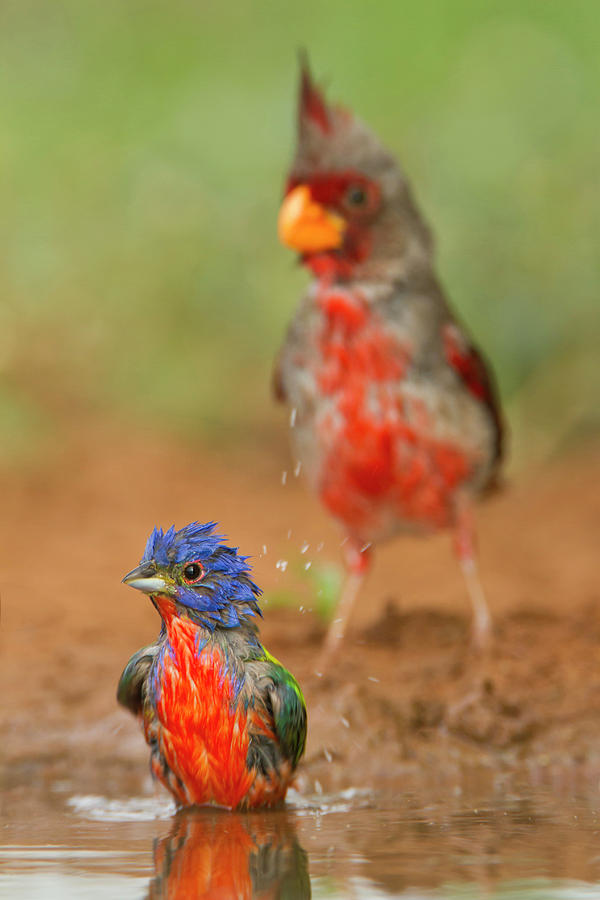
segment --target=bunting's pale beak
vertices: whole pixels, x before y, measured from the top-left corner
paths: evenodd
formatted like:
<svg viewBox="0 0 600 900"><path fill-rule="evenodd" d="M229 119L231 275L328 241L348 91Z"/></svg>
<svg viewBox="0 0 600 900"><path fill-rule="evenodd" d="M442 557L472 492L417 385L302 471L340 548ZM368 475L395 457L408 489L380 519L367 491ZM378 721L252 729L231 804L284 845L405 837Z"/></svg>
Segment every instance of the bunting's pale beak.
<svg viewBox="0 0 600 900"><path fill-rule="evenodd" d="M158 576L155 567L151 564L142 564L128 573L122 580L124 584L128 585L147 594L166 593L168 588L167 584L164 579Z"/></svg>
<svg viewBox="0 0 600 900"><path fill-rule="evenodd" d="M348 224L342 217L313 201L309 187L301 184L291 190L284 200L280 209L278 220L278 233L280 241L285 245L301 253L313 253L340 248Z"/></svg>

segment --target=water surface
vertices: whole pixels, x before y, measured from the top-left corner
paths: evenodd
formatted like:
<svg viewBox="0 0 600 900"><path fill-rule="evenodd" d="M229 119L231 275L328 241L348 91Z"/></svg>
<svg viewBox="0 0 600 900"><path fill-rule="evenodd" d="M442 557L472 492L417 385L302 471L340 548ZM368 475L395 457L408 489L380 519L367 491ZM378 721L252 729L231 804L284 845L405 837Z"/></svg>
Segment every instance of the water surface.
<svg viewBox="0 0 600 900"><path fill-rule="evenodd" d="M573 796L561 797L541 792L525 798L507 795L474 806L462 796L421 807L417 798L348 791L335 796L306 798L293 794L287 810L240 815L218 810L193 810L177 813L169 801L151 798L112 800L97 796L72 796L39 808L27 821L16 818L4 824L0 863L0 896L15 898L186 898L190 897L379 898L501 898L505 900L575 900L600 897L600 830L595 799Z"/></svg>

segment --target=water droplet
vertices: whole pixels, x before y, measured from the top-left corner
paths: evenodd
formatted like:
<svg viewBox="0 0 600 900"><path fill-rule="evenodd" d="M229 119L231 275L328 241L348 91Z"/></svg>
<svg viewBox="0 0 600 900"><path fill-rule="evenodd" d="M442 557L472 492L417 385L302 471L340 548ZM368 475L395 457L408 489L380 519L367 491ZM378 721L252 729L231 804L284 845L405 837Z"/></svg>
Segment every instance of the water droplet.
<svg viewBox="0 0 600 900"><path fill-rule="evenodd" d="M301 554L305 554L309 548L310 546L311 545L307 542L304 542L300 550Z"/></svg>
<svg viewBox="0 0 600 900"><path fill-rule="evenodd" d="M292 428L295 426L296 422L297 415L297 411L296 407L291 408L290 417L290 427Z"/></svg>
<svg viewBox="0 0 600 900"><path fill-rule="evenodd" d="M331 763L333 758L332 755L327 748L324 748L324 754L325 758L328 763Z"/></svg>
<svg viewBox="0 0 600 900"><path fill-rule="evenodd" d="M308 560L304 566L304 568L307 572L309 570L312 564L312 562Z"/></svg>
<svg viewBox="0 0 600 900"><path fill-rule="evenodd" d="M281 559L276 562L275 566L279 571L284 572L286 571L288 565L288 561L283 559Z"/></svg>
<svg viewBox="0 0 600 900"><path fill-rule="evenodd" d="M363 553L367 551L371 546L371 542L366 542L360 549L360 553Z"/></svg>
<svg viewBox="0 0 600 900"><path fill-rule="evenodd" d="M262 550L262 554L265 555L267 554L267 546L264 544L263 543Z"/></svg>
<svg viewBox="0 0 600 900"><path fill-rule="evenodd" d="M297 461L295 466L294 469L294 477L298 477L301 471L302 465L301 461Z"/></svg>
<svg viewBox="0 0 600 900"><path fill-rule="evenodd" d="M299 612L302 613L305 611L303 605L300 605L299 608Z"/></svg>
<svg viewBox="0 0 600 900"><path fill-rule="evenodd" d="M350 724L348 720L344 717L343 716L339 718L341 722L345 728L350 728Z"/></svg>
<svg viewBox="0 0 600 900"><path fill-rule="evenodd" d="M368 680L375 683L379 683L380 681L381 680L376 677L372 676L368 676Z"/></svg>
<svg viewBox="0 0 600 900"><path fill-rule="evenodd" d="M324 545L324 542L322 541L317 545L316 550L318 552L319 552L323 549Z"/></svg>
<svg viewBox="0 0 600 900"><path fill-rule="evenodd" d="M323 793L323 789L321 783L317 780L315 780L315 790L317 794L321 794Z"/></svg>
<svg viewBox="0 0 600 900"><path fill-rule="evenodd" d="M290 540L292 536L292 529L289 529L287 533L287 539Z"/></svg>
<svg viewBox="0 0 600 900"><path fill-rule="evenodd" d="M285 469L282 473L281 480L281 484L284 485L286 484L287 478L287 472Z"/></svg>

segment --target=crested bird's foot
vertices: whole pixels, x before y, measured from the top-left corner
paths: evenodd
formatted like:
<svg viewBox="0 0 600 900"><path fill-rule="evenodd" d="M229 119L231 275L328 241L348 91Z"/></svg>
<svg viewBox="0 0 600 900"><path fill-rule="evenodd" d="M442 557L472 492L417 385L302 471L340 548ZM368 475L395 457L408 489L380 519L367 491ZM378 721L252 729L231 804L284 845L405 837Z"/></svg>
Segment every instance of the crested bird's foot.
<svg viewBox="0 0 600 900"><path fill-rule="evenodd" d="M484 608L475 607L471 626L470 643L471 648L475 653L483 655L489 652L493 644L493 630L491 617L486 605Z"/></svg>
<svg viewBox="0 0 600 900"><path fill-rule="evenodd" d="M364 571L350 571L345 582L339 602L335 612L335 617L330 625L314 671L322 677L330 671L340 649L354 604L364 580Z"/></svg>
<svg viewBox="0 0 600 900"><path fill-rule="evenodd" d="M332 665L334 665L336 659L344 636L346 621L339 616L340 609L342 602L341 600L336 613L336 618L331 622L328 630L315 667L314 673L316 677L322 679L330 674Z"/></svg>
<svg viewBox="0 0 600 900"><path fill-rule="evenodd" d="M455 539L455 549L461 567L472 609L471 640L471 647L476 653L483 654L490 650L492 643L492 620L487 601L479 578L476 560L475 537L471 501L467 498L462 496L457 502L457 517Z"/></svg>
<svg viewBox="0 0 600 900"><path fill-rule="evenodd" d="M461 565L472 608L471 639L471 649L479 654L485 654L490 650L493 640L493 632L492 621L488 605L478 575L476 567L472 559L461 560Z"/></svg>

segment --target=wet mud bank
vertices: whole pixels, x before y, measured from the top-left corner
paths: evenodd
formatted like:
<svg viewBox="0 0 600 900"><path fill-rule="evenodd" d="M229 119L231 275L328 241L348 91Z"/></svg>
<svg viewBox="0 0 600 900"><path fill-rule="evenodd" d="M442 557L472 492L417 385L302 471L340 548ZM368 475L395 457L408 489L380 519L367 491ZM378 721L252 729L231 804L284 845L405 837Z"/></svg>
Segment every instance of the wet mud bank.
<svg viewBox="0 0 600 900"><path fill-rule="evenodd" d="M339 561L339 536L299 479L279 477L287 459L284 446L230 456L113 429L99 436L93 429L72 439L65 451L30 471L0 473L5 513L1 527L2 607L0 674L4 690L3 767L6 808L25 809L32 796L93 793L108 797L151 795L147 748L134 720L117 707L114 694L120 671L132 652L152 639L159 627L156 615L144 598L131 598L119 580L138 560L146 536L154 526L217 518L233 542L254 557L256 579L266 591L262 629L266 645L301 679L309 709L309 742L297 781L298 791L313 795L353 787L451 797L464 790L476 772L496 792L518 784L598 783L600 775L600 590L597 559L600 501L589 485L597 483L597 446L515 479L509 490L481 509L482 574L495 619L495 641L486 656L475 654L469 644L467 603L446 536L397 541L381 550L339 659L325 678L313 672L325 626L312 607L317 583L303 574L307 560L316 568Z"/></svg>

